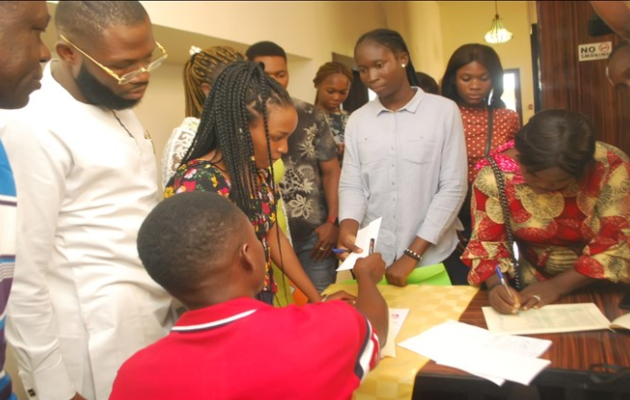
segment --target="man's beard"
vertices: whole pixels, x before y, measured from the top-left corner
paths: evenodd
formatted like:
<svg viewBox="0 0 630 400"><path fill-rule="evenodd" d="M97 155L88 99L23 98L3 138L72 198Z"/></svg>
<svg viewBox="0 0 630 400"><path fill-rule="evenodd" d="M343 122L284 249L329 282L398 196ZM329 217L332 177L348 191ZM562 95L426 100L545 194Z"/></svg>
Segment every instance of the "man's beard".
<svg viewBox="0 0 630 400"><path fill-rule="evenodd" d="M117 95L110 89L106 86L100 83L87 69L83 63L76 79L77 84L80 91L90 104L100 106L114 110L122 110L131 108L138 104L141 99L136 99L132 100L123 98Z"/></svg>

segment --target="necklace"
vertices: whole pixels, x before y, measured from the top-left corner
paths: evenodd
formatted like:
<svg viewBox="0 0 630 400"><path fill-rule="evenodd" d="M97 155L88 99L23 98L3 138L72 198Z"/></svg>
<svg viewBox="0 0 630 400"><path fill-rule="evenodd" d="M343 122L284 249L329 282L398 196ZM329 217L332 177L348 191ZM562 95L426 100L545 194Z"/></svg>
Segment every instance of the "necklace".
<svg viewBox="0 0 630 400"><path fill-rule="evenodd" d="M115 118L123 129L125 130L129 137L133 139L136 144L136 146L139 146L137 141L136 138L135 138L117 115L114 110L110 109L110 110ZM155 153L155 147L152 139L151 136L147 130L145 130L144 135L145 139L150 141L152 148L154 155Z"/></svg>

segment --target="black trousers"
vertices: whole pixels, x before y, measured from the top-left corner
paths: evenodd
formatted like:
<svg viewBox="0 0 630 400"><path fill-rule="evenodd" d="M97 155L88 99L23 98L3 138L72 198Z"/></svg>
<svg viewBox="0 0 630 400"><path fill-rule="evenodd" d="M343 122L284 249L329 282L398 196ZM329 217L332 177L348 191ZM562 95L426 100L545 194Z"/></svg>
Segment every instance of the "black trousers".
<svg viewBox="0 0 630 400"><path fill-rule="evenodd" d="M469 285L467 278L470 269L467 265L462 262L460 258L461 254L456 248L442 263L443 263L451 281L452 285Z"/></svg>

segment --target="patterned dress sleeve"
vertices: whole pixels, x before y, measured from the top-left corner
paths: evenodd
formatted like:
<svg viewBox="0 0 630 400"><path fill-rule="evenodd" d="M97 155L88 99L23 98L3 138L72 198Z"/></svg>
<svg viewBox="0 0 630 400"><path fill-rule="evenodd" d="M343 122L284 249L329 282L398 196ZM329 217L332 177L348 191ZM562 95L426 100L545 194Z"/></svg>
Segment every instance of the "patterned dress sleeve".
<svg viewBox="0 0 630 400"><path fill-rule="evenodd" d="M585 247L582 254L578 259L575 265L577 271L587 276L598 279L605 279L616 282L629 280L628 269L630 262L630 164L626 155L612 146L604 145L597 148L597 152L606 152L600 157L596 157L599 161L595 165L593 176L585 190L587 195L583 199L597 201L592 218L586 225L592 230L593 238ZM589 192L594 197L588 196Z"/></svg>
<svg viewBox="0 0 630 400"><path fill-rule="evenodd" d="M229 198L230 188L229 183L218 169L209 163L197 160L194 160L189 163L180 167L175 173L172 184L166 187L164 197L167 198L173 195L185 192L198 191L214 192Z"/></svg>
<svg viewBox="0 0 630 400"><path fill-rule="evenodd" d="M491 168L487 166L480 170L472 186L471 210L472 232L469 242L461 258L463 262L471 268L468 277L469 284L479 286L494 273L494 267L499 264L502 271L507 272L513 277L513 270L507 244L507 239L496 180ZM510 186L506 183L508 190Z"/></svg>
<svg viewBox="0 0 630 400"><path fill-rule="evenodd" d="M318 161L327 161L336 157L338 151L331 130L330 126L323 112L314 107L313 108L313 121L314 123L313 128L315 131L315 148Z"/></svg>

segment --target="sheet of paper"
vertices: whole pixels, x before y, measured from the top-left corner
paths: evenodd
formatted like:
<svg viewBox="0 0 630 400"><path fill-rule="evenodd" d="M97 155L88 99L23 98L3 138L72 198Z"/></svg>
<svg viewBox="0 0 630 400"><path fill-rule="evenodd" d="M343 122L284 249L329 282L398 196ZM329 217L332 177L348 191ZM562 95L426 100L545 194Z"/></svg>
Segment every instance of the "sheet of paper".
<svg viewBox="0 0 630 400"><path fill-rule="evenodd" d="M359 258L366 258L369 254L370 240L374 239L375 243L373 244L376 245L382 219L381 217L369 223L365 228L361 229L357 232L357 237L355 243L355 245L362 249L363 253L350 253L344 262L340 266L336 271L351 270Z"/></svg>
<svg viewBox="0 0 630 400"><path fill-rule="evenodd" d="M493 332L512 335L569 332L608 329L610 323L594 303L578 303L576 304L566 304L548 305L538 309L532 309L513 315L500 314L490 307L483 307L482 310L489 330Z"/></svg>
<svg viewBox="0 0 630 400"><path fill-rule="evenodd" d="M406 319L410 309L402 309L390 308L389 311L389 327L386 346L381 350L381 357L396 357L395 344L396 346L396 339Z"/></svg>
<svg viewBox="0 0 630 400"><path fill-rule="evenodd" d="M475 350L468 353L464 356L461 355L457 357L450 356L442 358L438 360L439 364L463 370L485 378L498 378L520 383L527 386L542 370L550 364L549 360L503 352L499 350L481 351Z"/></svg>
<svg viewBox="0 0 630 400"><path fill-rule="evenodd" d="M548 360L536 359L550 347L552 341L533 338L503 335L490 332L482 328L454 321L448 321L398 344L398 345L432 359L438 363L463 370L470 373L490 380L499 385L503 384L505 379L527 384L544 368L549 364Z"/></svg>

